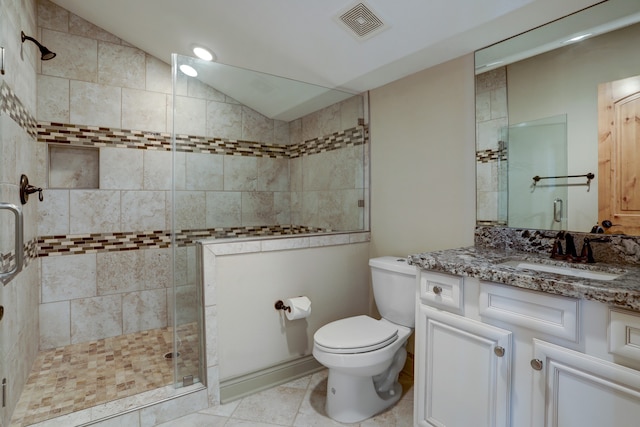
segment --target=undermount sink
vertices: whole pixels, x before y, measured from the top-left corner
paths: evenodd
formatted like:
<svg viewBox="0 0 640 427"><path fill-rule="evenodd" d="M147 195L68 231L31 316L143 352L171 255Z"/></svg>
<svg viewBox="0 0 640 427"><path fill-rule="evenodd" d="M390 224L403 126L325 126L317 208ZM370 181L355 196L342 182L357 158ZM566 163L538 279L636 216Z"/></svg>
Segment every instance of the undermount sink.
<svg viewBox="0 0 640 427"><path fill-rule="evenodd" d="M504 265L521 269L531 270L568 276L587 279L610 281L615 279L623 273L614 273L602 271L597 271L582 269L566 266L561 266L538 263L530 261L510 260L509 261L501 262L500 265Z"/></svg>

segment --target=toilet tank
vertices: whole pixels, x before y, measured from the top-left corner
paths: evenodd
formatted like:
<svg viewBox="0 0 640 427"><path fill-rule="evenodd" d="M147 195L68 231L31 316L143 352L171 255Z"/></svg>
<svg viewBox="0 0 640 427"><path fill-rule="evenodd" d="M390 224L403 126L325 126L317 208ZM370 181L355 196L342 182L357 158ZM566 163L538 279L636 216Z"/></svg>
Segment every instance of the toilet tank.
<svg viewBox="0 0 640 427"><path fill-rule="evenodd" d="M378 310L382 317L394 323L413 328L415 323L416 271L416 267L408 265L407 258L386 256L370 259L369 264L371 269L374 297Z"/></svg>

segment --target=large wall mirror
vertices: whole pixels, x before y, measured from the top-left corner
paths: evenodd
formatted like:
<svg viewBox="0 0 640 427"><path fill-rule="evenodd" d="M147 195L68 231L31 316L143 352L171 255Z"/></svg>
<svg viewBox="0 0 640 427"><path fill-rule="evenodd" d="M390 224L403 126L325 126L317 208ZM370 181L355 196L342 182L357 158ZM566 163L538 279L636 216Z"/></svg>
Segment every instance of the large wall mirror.
<svg viewBox="0 0 640 427"><path fill-rule="evenodd" d="M640 235L640 76L640 2L636 0L608 0L577 13L476 52L477 223L481 225L588 232L598 226L608 233Z"/></svg>

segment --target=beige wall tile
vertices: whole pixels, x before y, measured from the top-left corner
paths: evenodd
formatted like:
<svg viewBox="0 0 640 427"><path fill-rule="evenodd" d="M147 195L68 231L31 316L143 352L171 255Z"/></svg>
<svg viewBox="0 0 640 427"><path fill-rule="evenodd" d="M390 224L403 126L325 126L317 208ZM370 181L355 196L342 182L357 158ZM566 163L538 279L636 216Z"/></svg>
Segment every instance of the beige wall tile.
<svg viewBox="0 0 640 427"><path fill-rule="evenodd" d="M197 99L180 96L175 97L175 116L173 119L173 125L177 134L200 135L205 135L206 123L206 101L201 99ZM167 120L169 131L171 127L173 102L169 98L168 102L171 108L167 108Z"/></svg>
<svg viewBox="0 0 640 427"><path fill-rule="evenodd" d="M123 333L127 334L157 328L165 327L167 324L167 304L166 299L168 290L164 289L149 290L129 293L124 295L122 300L123 320Z"/></svg>
<svg viewBox="0 0 640 427"><path fill-rule="evenodd" d="M364 111L363 96L358 95L345 100L340 103L341 125L341 130L350 129L358 125L358 119L364 118Z"/></svg>
<svg viewBox="0 0 640 427"><path fill-rule="evenodd" d="M257 187L258 191L288 191L290 188L289 167L290 159L277 159L265 157L257 158L258 170L258 174Z"/></svg>
<svg viewBox="0 0 640 427"><path fill-rule="evenodd" d="M356 180L352 152L348 149L335 150L303 157L303 176L304 190L309 191L354 188Z"/></svg>
<svg viewBox="0 0 640 427"><path fill-rule="evenodd" d="M138 150L119 148L100 148L100 189L108 189L119 190L132 189L134 190L143 188L143 154L142 150Z"/></svg>
<svg viewBox="0 0 640 427"><path fill-rule="evenodd" d="M20 140L21 129L7 114L0 114L0 128L2 131L2 136L0 139L0 152L2 161L0 164L0 183L13 183L17 184L18 173L16 169L17 154L17 147ZM14 202L19 202L18 195L14 193L13 198ZM11 202L11 200L3 196L3 201Z"/></svg>
<svg viewBox="0 0 640 427"><path fill-rule="evenodd" d="M149 249L140 251L144 253L144 288L148 289L167 288L172 286L172 249L167 248L165 249Z"/></svg>
<svg viewBox="0 0 640 427"><path fill-rule="evenodd" d="M171 225L167 223L165 206L166 208L165 191L123 191L121 195L121 218L123 230L141 231L167 230Z"/></svg>
<svg viewBox="0 0 640 427"><path fill-rule="evenodd" d="M294 144L303 143L302 126L302 119L297 119L289 123L289 143Z"/></svg>
<svg viewBox="0 0 640 427"><path fill-rule="evenodd" d="M241 201L241 193L228 191L218 192L206 191L206 228L223 227L228 227L239 226L241 223L241 212L242 208Z"/></svg>
<svg viewBox="0 0 640 427"><path fill-rule="evenodd" d="M148 54L146 56L146 90L149 91L158 92L168 94L172 94L171 65L164 62ZM183 93L177 92L181 95L186 95L186 81L185 83L185 89Z"/></svg>
<svg viewBox="0 0 640 427"><path fill-rule="evenodd" d="M89 38L108 42L118 44L122 43L120 39L114 35L70 12L68 25L69 29L69 33L78 35Z"/></svg>
<svg viewBox="0 0 640 427"><path fill-rule="evenodd" d="M120 217L120 191L70 190L70 233L75 234L92 233L113 232L121 230Z"/></svg>
<svg viewBox="0 0 640 427"><path fill-rule="evenodd" d="M87 125L121 128L121 88L117 87L79 81L71 80L70 85L70 119L72 123Z"/></svg>
<svg viewBox="0 0 640 427"><path fill-rule="evenodd" d="M120 294L144 289L144 251L124 251L100 253L96 254L97 284L97 295Z"/></svg>
<svg viewBox="0 0 640 427"><path fill-rule="evenodd" d="M70 13L65 9L48 0L37 0L37 23L39 27L58 31L67 32L69 25L69 17Z"/></svg>
<svg viewBox="0 0 640 427"><path fill-rule="evenodd" d="M256 191L258 188L257 182L258 176L258 160L256 157L234 156L224 156L224 191Z"/></svg>
<svg viewBox="0 0 640 427"><path fill-rule="evenodd" d="M276 219L276 224L292 224L291 217L292 219L291 210L291 193L287 191L282 191L280 192L274 192L274 208Z"/></svg>
<svg viewBox="0 0 640 427"><path fill-rule="evenodd" d="M98 82L98 77L97 54L98 42L92 39L62 32L42 29L42 44L46 46L57 54L56 60L42 62L42 74L52 76L61 77L89 82Z"/></svg>
<svg viewBox="0 0 640 427"><path fill-rule="evenodd" d="M290 189L293 193L293 191L302 191L303 187L302 173L303 161L302 157L290 159L289 169L290 167Z"/></svg>
<svg viewBox="0 0 640 427"><path fill-rule="evenodd" d="M180 191L175 193L175 227L177 230L206 228L206 203L204 191Z"/></svg>
<svg viewBox="0 0 640 427"><path fill-rule="evenodd" d="M335 132L342 130L341 125L341 111L340 104L335 104L306 116L302 118L302 139L305 141L315 138L330 135Z"/></svg>
<svg viewBox="0 0 640 427"><path fill-rule="evenodd" d="M166 123L167 115L167 95L160 93L150 92L142 90L122 88L122 128L127 129L151 131L166 132L167 127Z"/></svg>
<svg viewBox="0 0 640 427"><path fill-rule="evenodd" d="M211 101L207 103L206 120L206 136L212 137L232 139L242 139L242 106L231 104Z"/></svg>
<svg viewBox="0 0 640 427"><path fill-rule="evenodd" d="M40 121L48 121L65 123L69 123L70 119L69 92L69 79L59 78L43 75L37 75L38 94L37 101L37 119Z"/></svg>
<svg viewBox="0 0 640 427"><path fill-rule="evenodd" d="M253 141L265 143L274 143L274 121L251 109L243 105L242 110L242 139L250 141Z"/></svg>
<svg viewBox="0 0 640 427"><path fill-rule="evenodd" d="M95 254L83 254L83 255L49 257L42 258L42 302L44 303L68 300L72 299L95 296L96 294L96 258Z"/></svg>
<svg viewBox="0 0 640 427"><path fill-rule="evenodd" d="M290 138L289 123L284 121L276 120L274 123L274 143L284 145L290 144Z"/></svg>
<svg viewBox="0 0 640 427"><path fill-rule="evenodd" d="M40 326L40 338L39 345L41 350L59 347L71 344L70 327L70 301L57 302L44 304L40 304L39 308Z"/></svg>
<svg viewBox="0 0 640 427"><path fill-rule="evenodd" d="M39 214L38 227L38 235L45 236L67 234L70 232L69 216L69 190L46 190L46 196L43 201L37 205Z"/></svg>
<svg viewBox="0 0 640 427"><path fill-rule="evenodd" d="M198 315L198 309L194 303L197 299L197 292L195 284L188 284L190 285L178 286L176 288L175 296L176 318L176 324L181 325L197 321Z"/></svg>
<svg viewBox="0 0 640 427"><path fill-rule="evenodd" d="M122 299L121 295L111 295L91 298L71 300L71 338L72 344L114 336L122 335Z"/></svg>
<svg viewBox="0 0 640 427"><path fill-rule="evenodd" d="M146 190L171 190L172 170L172 153L167 151L143 150L143 157L144 166L143 179L143 188Z"/></svg>
<svg viewBox="0 0 640 427"><path fill-rule="evenodd" d="M207 154L191 153L186 153L186 190L206 190L210 191L223 189L223 158L228 156Z"/></svg>
<svg viewBox="0 0 640 427"><path fill-rule="evenodd" d="M274 200L273 193L269 192L242 192L242 226L263 225L272 225L276 224L276 218L274 208Z"/></svg>
<svg viewBox="0 0 640 427"><path fill-rule="evenodd" d="M136 48L100 41L98 44L98 82L102 84L139 89L145 89L146 56L144 52Z"/></svg>

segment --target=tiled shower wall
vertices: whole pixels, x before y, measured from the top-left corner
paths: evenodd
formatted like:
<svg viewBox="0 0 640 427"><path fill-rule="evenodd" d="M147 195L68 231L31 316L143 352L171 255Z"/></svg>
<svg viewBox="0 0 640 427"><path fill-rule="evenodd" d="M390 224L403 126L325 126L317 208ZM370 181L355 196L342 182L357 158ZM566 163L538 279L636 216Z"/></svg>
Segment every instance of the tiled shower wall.
<svg viewBox="0 0 640 427"><path fill-rule="evenodd" d="M4 48L4 74L0 75L0 201L23 207L25 251L33 256L36 245L37 204L32 202L22 206L19 197L20 174L25 174L32 180L38 182L45 176L35 160L43 157L42 144L36 144L35 112L36 106L36 49L32 44L21 45L20 31L33 35L36 31L36 4L34 0L0 0L0 46ZM0 379L7 385L2 387L4 400L0 406L0 425L7 426L38 350L38 315L39 263L27 257L23 271L5 284L0 283L0 305L5 310L0 325ZM11 265L15 265L14 236L14 218L8 211L0 211L0 271L8 271Z"/></svg>
<svg viewBox="0 0 640 427"><path fill-rule="evenodd" d="M506 136L503 132L508 125L507 94L507 67L501 67L476 76L476 121L477 213L477 224L492 225L506 224L506 181Z"/></svg>
<svg viewBox="0 0 640 427"><path fill-rule="evenodd" d="M42 262L41 329L40 348L47 348L163 326L170 321L173 306L170 275L171 181L172 155L170 148L172 125L178 135L175 170L176 200L175 219L179 242L186 244L197 238L291 233L330 229L363 229L366 209L357 206L364 193L366 127L360 122L364 115L360 96L289 123L268 119L197 80L181 76L176 87L176 118L171 124L173 104L170 66L48 1L38 1L38 23L42 43L59 55L53 61L43 62L38 81L37 113L39 141L99 149L99 160L87 167L98 172L99 189L46 188L44 202L39 203L38 246ZM195 252L192 246L182 246L178 252L177 297L193 308L195 290ZM184 322L195 318L195 313L178 312ZM45 176L36 185L48 187Z"/></svg>

